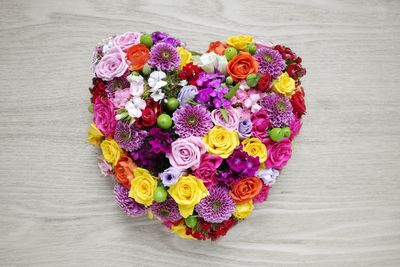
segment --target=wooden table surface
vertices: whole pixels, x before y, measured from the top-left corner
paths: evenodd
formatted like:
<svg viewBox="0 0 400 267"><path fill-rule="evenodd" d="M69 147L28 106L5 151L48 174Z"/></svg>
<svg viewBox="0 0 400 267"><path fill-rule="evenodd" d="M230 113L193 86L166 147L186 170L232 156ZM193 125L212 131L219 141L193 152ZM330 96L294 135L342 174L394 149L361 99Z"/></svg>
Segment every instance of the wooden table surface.
<svg viewBox="0 0 400 267"><path fill-rule="evenodd" d="M40 1L0 0L0 11L0 266L305 266L400 266L400 141L400 1L320 1L292 0L270 1L174 1L170 0L124 1ZM259 206L247 221L236 226L226 237L215 243L185 241L171 234L157 221L151 221L146 218L133 219L126 216L117 208L112 195L113 181L100 175L96 162L97 150L84 143L91 116L87 111L91 73L89 69L92 50L97 42L110 35L127 31L150 31L166 31L181 38L194 50L204 51L209 42L239 33L253 34L255 38L285 43L303 57L308 74L303 80L306 91L308 111L302 132L296 141L294 155L271 192L269 201Z"/></svg>

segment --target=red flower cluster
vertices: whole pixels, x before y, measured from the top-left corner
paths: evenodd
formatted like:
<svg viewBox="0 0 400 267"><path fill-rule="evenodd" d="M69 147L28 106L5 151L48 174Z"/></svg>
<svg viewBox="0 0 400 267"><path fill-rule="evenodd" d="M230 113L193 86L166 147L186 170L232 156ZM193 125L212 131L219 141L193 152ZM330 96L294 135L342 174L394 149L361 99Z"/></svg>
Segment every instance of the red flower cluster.
<svg viewBox="0 0 400 267"><path fill-rule="evenodd" d="M191 63L186 64L183 68L178 74L178 77L183 80L187 80L191 85L196 85L196 82L200 74L203 70L199 67L191 62Z"/></svg>
<svg viewBox="0 0 400 267"><path fill-rule="evenodd" d="M92 79L93 85L93 87L90 87L89 90L92 95L91 99L91 103L94 103L96 98L98 97L102 97L102 98L106 96L105 88L105 84L102 79L98 78L94 78Z"/></svg>
<svg viewBox="0 0 400 267"><path fill-rule="evenodd" d="M304 89L300 86L299 86L296 91L296 93L292 96L290 100L293 107L293 110L296 115L300 118L306 111L306 107L304 98L305 94L304 93Z"/></svg>
<svg viewBox="0 0 400 267"><path fill-rule="evenodd" d="M237 222L232 216L231 218L221 223L210 223L205 221L201 218L199 219L199 223L195 229L192 229L188 227L186 229L186 233L187 235L191 235L195 238L199 240L205 240L209 238L210 239L214 241L220 237L226 235L226 234Z"/></svg>
<svg viewBox="0 0 400 267"><path fill-rule="evenodd" d="M279 45L275 45L273 49L279 52L284 60L285 60L288 67L287 68L287 72L291 78L295 79L296 80L300 78L305 75L306 75L306 69L302 67L301 63L302 61L301 57L299 57L288 47L283 46Z"/></svg>

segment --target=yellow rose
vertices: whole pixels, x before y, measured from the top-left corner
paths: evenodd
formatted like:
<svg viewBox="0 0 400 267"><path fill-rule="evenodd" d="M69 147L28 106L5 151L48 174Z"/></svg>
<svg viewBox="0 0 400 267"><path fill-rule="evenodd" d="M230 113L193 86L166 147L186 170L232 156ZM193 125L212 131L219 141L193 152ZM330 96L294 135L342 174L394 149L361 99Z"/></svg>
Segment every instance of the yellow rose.
<svg viewBox="0 0 400 267"><path fill-rule="evenodd" d="M137 202L142 204L146 206L146 207L151 205L153 201L154 197L154 192L157 186L157 182L155 178L150 174L148 170L139 167L134 170L134 177L131 181L131 187L129 193L129 197L133 198Z"/></svg>
<svg viewBox="0 0 400 267"><path fill-rule="evenodd" d="M106 161L114 166L116 165L120 158L123 151L116 142L115 140L109 138L105 140L100 144L100 147L102 151L103 156Z"/></svg>
<svg viewBox="0 0 400 267"><path fill-rule="evenodd" d="M174 233L178 235L180 237L184 239L193 239L195 238L191 235L187 235L186 232L186 227L182 220L182 222L179 223L181 224L176 225L172 225L171 229L172 233Z"/></svg>
<svg viewBox="0 0 400 267"><path fill-rule="evenodd" d="M242 150L246 152L249 155L253 157L259 157L260 163L262 163L266 161L267 157L267 149L265 145L257 138L246 138L246 139L242 141L243 148Z"/></svg>
<svg viewBox="0 0 400 267"><path fill-rule="evenodd" d="M250 216L254 208L253 202L250 198L250 200L239 204L236 204L235 210L233 214L236 218L240 219L244 219Z"/></svg>
<svg viewBox="0 0 400 267"><path fill-rule="evenodd" d="M205 187L202 180L199 179L192 175L186 175L188 176L183 176L179 178L179 180L168 189L168 192L178 205L181 216L185 218L193 214L194 206L199 203L202 198L206 197L209 193Z"/></svg>
<svg viewBox="0 0 400 267"><path fill-rule="evenodd" d="M187 64L191 62L192 62L192 55L189 51L182 47L178 47L177 49L180 56L181 61L179 69L181 69Z"/></svg>
<svg viewBox="0 0 400 267"><path fill-rule="evenodd" d="M284 95L286 97L290 98L295 92L295 80L290 77L287 72L283 72L273 83L273 87L272 88L274 92Z"/></svg>
<svg viewBox="0 0 400 267"><path fill-rule="evenodd" d="M101 141L104 136L101 131L97 128L93 122L92 122L88 131L88 135L87 142L93 144L97 146L99 146Z"/></svg>
<svg viewBox="0 0 400 267"><path fill-rule="evenodd" d="M253 37L249 35L238 35L236 36L231 36L226 39L226 43L230 46L235 48L239 50L244 50L247 46L249 44L253 43Z"/></svg>
<svg viewBox="0 0 400 267"><path fill-rule="evenodd" d="M230 131L224 127L218 126L214 126L203 138L203 142L207 145L209 153L218 155L224 159L228 157L234 150L239 144L239 139L237 131Z"/></svg>

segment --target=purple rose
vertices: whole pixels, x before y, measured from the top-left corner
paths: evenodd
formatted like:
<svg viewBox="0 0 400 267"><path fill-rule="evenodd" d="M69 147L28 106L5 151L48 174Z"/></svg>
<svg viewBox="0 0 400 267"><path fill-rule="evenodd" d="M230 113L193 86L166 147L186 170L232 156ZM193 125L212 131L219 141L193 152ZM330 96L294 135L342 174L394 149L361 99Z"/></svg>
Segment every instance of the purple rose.
<svg viewBox="0 0 400 267"><path fill-rule="evenodd" d="M127 49L133 45L136 44L140 43L140 39L141 33L137 32L126 32L126 33L116 36L113 40L113 45L120 48L122 51L126 52Z"/></svg>
<svg viewBox="0 0 400 267"><path fill-rule="evenodd" d="M93 109L94 119L93 119L96 126L104 135L113 137L115 129L116 125L116 121L115 117L116 115L113 104L109 99L105 98L97 97L95 100Z"/></svg>
<svg viewBox="0 0 400 267"><path fill-rule="evenodd" d="M190 136L192 137L178 139L171 144L171 153L165 154L169 160L171 165L176 168L180 170L184 170L190 168L195 169L199 167L201 155L205 153L207 149L200 137Z"/></svg>
<svg viewBox="0 0 400 267"><path fill-rule="evenodd" d="M270 168L274 168L278 170L280 170L286 165L288 161L291 157L292 150L291 147L291 142L289 138L285 138L279 142L272 142L270 139L268 144L267 142L268 158L265 164Z"/></svg>
<svg viewBox="0 0 400 267"><path fill-rule="evenodd" d="M128 66L127 62L125 58L125 54L118 48L119 49L113 49L113 52L106 55L102 58L96 66L95 69L95 73L97 77L102 79L106 81L109 81L116 77L121 77L125 73L128 68Z"/></svg>

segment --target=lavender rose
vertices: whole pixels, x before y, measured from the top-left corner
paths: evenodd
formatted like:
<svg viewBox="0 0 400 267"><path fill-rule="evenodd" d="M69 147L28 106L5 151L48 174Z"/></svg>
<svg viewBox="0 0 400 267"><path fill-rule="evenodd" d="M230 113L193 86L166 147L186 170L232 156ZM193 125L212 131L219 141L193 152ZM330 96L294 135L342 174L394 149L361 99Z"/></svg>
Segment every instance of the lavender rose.
<svg viewBox="0 0 400 267"><path fill-rule="evenodd" d="M140 43L140 39L141 33L137 32L127 32L123 34L116 36L113 40L113 45L120 48L122 51L126 52L127 49L133 45L136 44Z"/></svg>
<svg viewBox="0 0 400 267"><path fill-rule="evenodd" d="M240 139L241 138L247 138L251 136L252 132L252 123L250 119L249 118L245 118L245 119L239 122L238 131Z"/></svg>
<svg viewBox="0 0 400 267"><path fill-rule="evenodd" d="M267 145L268 154L268 158L266 162L266 164L269 168L273 168L279 170L280 170L286 165L288 161L291 157L292 151L291 146L291 142L289 138L285 138L279 142L274 142L270 141Z"/></svg>
<svg viewBox="0 0 400 267"><path fill-rule="evenodd" d="M237 130L238 128L240 116L236 109L230 107L226 109L227 112L227 116L228 120L226 120L219 109L214 109L211 113L211 118L212 122L216 125L221 126L230 130Z"/></svg>
<svg viewBox="0 0 400 267"><path fill-rule="evenodd" d="M172 167L170 167L161 173L160 172L159 176L162 182L165 186L170 186L176 183L181 175L182 173L179 169Z"/></svg>
<svg viewBox="0 0 400 267"><path fill-rule="evenodd" d="M200 137L190 136L192 137L178 139L171 144L171 153L165 154L169 160L171 165L176 168L180 170L184 170L190 168L195 169L199 167L201 155L205 153L207 149Z"/></svg>
<svg viewBox="0 0 400 267"><path fill-rule="evenodd" d="M127 62L125 58L125 54L118 48L119 49L113 49L113 51L103 57L96 66L95 69L95 73L97 77L102 79L106 81L109 81L116 77L120 77L125 73L128 68L128 66Z"/></svg>
<svg viewBox="0 0 400 267"><path fill-rule="evenodd" d="M116 125L116 121L115 117L116 115L113 104L110 100L106 98L104 99L97 97L94 104L93 109L94 119L93 119L96 126L104 135L112 137L114 134L115 129Z"/></svg>
<svg viewBox="0 0 400 267"><path fill-rule="evenodd" d="M198 91L196 87L192 85L188 85L182 87L178 95L178 99L180 103L181 107L182 106L187 103L189 102L187 101L193 100L198 93Z"/></svg>

